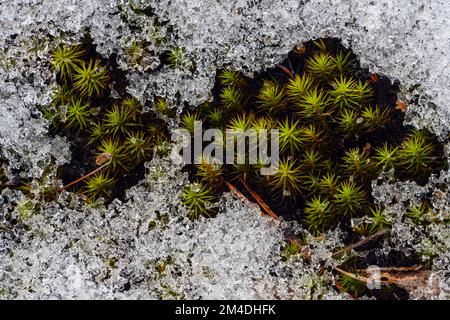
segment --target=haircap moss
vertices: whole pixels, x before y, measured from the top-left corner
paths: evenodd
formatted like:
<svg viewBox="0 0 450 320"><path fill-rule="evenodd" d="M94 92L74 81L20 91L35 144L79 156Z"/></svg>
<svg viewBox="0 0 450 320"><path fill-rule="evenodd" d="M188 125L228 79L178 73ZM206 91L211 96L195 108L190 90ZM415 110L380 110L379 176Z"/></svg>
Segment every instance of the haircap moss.
<svg viewBox="0 0 450 320"><path fill-rule="evenodd" d="M217 71L217 81L213 91L214 101L195 110L195 120L204 122L203 129L215 128L240 129L279 129L280 161L278 171L268 176L260 176L258 169L263 163L224 164L220 168L220 179L214 179L214 191L219 193L230 188L226 183L231 183L245 193L250 189L249 198L257 200L252 195L256 194L276 212L288 219L296 219L316 233L324 232L340 223L349 226L352 218L368 216L367 232L373 232L389 225L382 214L382 208L373 209L371 195L371 182L380 172L395 168L395 179L414 180L421 184L426 182L430 173L437 172L446 166L445 158L442 145L426 131L418 131L403 125L404 113L396 109L398 85L382 75L375 75L360 67L357 57L351 50L343 47L337 39L319 39L302 44L303 50L292 50L283 64L262 72L250 78L233 69L225 69ZM214 176L204 165L190 166L195 179L204 180L209 175ZM184 111L181 117L183 126L191 130L193 120L193 111Z"/></svg>
<svg viewBox="0 0 450 320"><path fill-rule="evenodd" d="M56 47L51 57L52 70L56 71L58 86L55 90L51 104L40 108L45 116L51 123L50 134L66 135L72 143L73 160L71 164L63 166L61 171L63 183L68 183L64 189L77 190L86 196L88 201L94 201L102 197L108 201L114 197L123 194L123 190L143 177L143 164L152 158L154 152L161 152L164 143L168 141L167 124L151 111L145 111L141 103L135 98L126 93L126 80L113 61L104 58L96 52L90 37L86 36L81 43ZM166 116L174 116L163 98L156 98L154 108ZM110 88L119 93L119 98L109 97ZM86 175L80 178L80 172Z"/></svg>

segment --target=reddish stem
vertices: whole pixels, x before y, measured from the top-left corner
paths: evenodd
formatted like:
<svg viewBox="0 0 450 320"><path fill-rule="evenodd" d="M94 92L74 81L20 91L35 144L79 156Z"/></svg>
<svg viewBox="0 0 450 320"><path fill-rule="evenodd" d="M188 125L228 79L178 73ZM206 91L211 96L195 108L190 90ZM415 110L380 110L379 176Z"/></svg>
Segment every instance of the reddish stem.
<svg viewBox="0 0 450 320"><path fill-rule="evenodd" d="M258 203L266 213L274 219L278 220L278 217L263 200L256 192L251 189L245 181L241 178L239 178L240 182L243 184L246 189Z"/></svg>
<svg viewBox="0 0 450 320"><path fill-rule="evenodd" d="M76 184L89 177L100 171L108 165L109 165L110 162L107 162L91 172L68 184L62 187L59 191L61 192Z"/></svg>

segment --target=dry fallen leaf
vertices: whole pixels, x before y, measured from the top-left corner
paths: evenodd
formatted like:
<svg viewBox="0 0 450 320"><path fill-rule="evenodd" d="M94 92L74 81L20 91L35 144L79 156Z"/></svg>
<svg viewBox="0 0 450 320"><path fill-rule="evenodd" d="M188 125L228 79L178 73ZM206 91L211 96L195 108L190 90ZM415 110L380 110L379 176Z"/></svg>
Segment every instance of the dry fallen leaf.
<svg viewBox="0 0 450 320"><path fill-rule="evenodd" d="M404 112L407 110L407 106L403 101L399 100L396 103L396 107L394 108L401 111Z"/></svg>
<svg viewBox="0 0 450 320"><path fill-rule="evenodd" d="M102 153L96 157L95 161L98 166L102 165L111 159L111 154L106 153Z"/></svg>

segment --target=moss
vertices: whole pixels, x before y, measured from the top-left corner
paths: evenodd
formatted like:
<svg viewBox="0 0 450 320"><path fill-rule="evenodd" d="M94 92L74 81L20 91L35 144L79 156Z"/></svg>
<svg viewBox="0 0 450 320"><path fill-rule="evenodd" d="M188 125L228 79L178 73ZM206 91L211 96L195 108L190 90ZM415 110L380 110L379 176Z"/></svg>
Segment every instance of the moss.
<svg viewBox="0 0 450 320"><path fill-rule="evenodd" d="M432 215L432 211L429 203L428 202L423 200L418 205L414 205L410 207L407 211L406 216L408 218L414 223L420 225L429 223L431 219Z"/></svg>
<svg viewBox="0 0 450 320"><path fill-rule="evenodd" d="M175 69L176 68L180 68L187 64L187 60L185 54L185 49L183 48L178 47L174 47L167 52L167 62L170 67Z"/></svg>
<svg viewBox="0 0 450 320"><path fill-rule="evenodd" d="M200 156L199 163L197 166L197 175L202 181L206 183L210 186L214 188L218 183L221 183L222 175L222 170L221 165L213 160L208 158L204 156Z"/></svg>
<svg viewBox="0 0 450 320"><path fill-rule="evenodd" d="M437 171L445 165L442 147L428 132L402 127L403 113L395 109L397 87L382 75L372 75L361 69L355 55L334 39L320 39L303 44L301 52L294 49L280 68L269 69L251 79L236 71L226 69L218 71L213 102L204 104L194 112L182 112L179 125L193 132L195 121L203 121L203 128L236 129L261 131L275 128L280 130L280 168L274 175L262 177L259 173L262 162L214 167L206 160L193 168L208 204L191 210L191 218L209 214L208 207L218 193L226 189L224 182L244 180L281 214L292 215L301 212L296 218L318 232L323 232L339 223L349 223L351 217L367 215L370 202L370 181L382 171L395 168L395 178L425 181L430 173ZM104 177L112 180L111 185L120 186L120 180L150 159L153 154L166 155L169 149L167 126L161 118L174 117L174 110L163 97L155 97L154 109L162 116L157 117L152 113L144 113L140 102L126 94L123 88L114 88L122 97L118 99L107 98L109 90L119 79L115 65L98 55L93 48L84 43L61 47L69 57L63 67L54 55L54 70L58 72L59 87L55 92L52 104L42 109L45 116L51 121L54 132L68 135L80 145L73 152L80 151L79 166L87 173L105 164ZM175 47L167 53L166 64L174 68L184 67L186 60L184 49ZM385 224L381 215L369 212L373 221L371 229ZM138 64L140 47L136 42L130 51ZM88 181L84 181L85 186L79 190L95 200L96 195L89 191ZM185 189L183 200L187 204L193 198L194 191ZM320 205L326 204L326 214L312 214ZM64 115L60 108L66 103L69 107ZM106 197L112 197L114 193L99 192Z"/></svg>
<svg viewBox="0 0 450 320"><path fill-rule="evenodd" d="M79 66L75 66L73 78L74 80L73 84L73 88L79 92L83 96L101 95L106 88L108 84L109 78L108 71L105 67L101 65L99 60L91 60L88 62L82 61Z"/></svg>
<svg viewBox="0 0 450 320"><path fill-rule="evenodd" d="M155 100L155 110L159 113L164 115L170 118L173 118L175 115L176 109L170 106L167 100L161 97L157 97Z"/></svg>
<svg viewBox="0 0 450 320"><path fill-rule="evenodd" d="M66 114L66 127L77 127L81 129L85 129L88 125L90 118L92 110L89 102L83 102L83 100L72 97L69 102Z"/></svg>
<svg viewBox="0 0 450 320"><path fill-rule="evenodd" d="M90 199L95 200L99 198L99 197L103 197L107 198L111 195L111 191L113 188L114 183L114 179L113 179L102 173L98 173L87 180L85 189L86 194Z"/></svg>
<svg viewBox="0 0 450 320"><path fill-rule="evenodd" d="M196 184L189 185L185 187L181 195L183 203L189 211L189 218L192 220L197 219L201 216L210 217L214 212L213 205L215 200L215 196L213 190L206 185L202 183L194 183Z"/></svg>
<svg viewBox="0 0 450 320"><path fill-rule="evenodd" d="M195 122L197 121L201 121L201 118L199 114L194 112L188 112L184 114L183 114L181 118L180 125L183 128L188 130L191 134L194 133L195 126Z"/></svg>
<svg viewBox="0 0 450 320"><path fill-rule="evenodd" d="M327 229L332 221L332 209L330 201L325 198L319 196L313 198L306 203L305 210L305 223L310 231L315 234Z"/></svg>
<svg viewBox="0 0 450 320"><path fill-rule="evenodd" d="M165 154L167 148L168 132L166 123L157 117L154 112L143 112L142 104L135 98L126 93L124 77L113 61L105 59L97 53L88 36L83 39L82 43L57 47L52 56L52 68L57 74L58 86L55 90L51 104L40 108L44 115L51 123L51 134L66 135L72 142L73 162L61 169L64 184L80 180L68 189L77 190L85 195L90 203L103 196L107 200L123 193L122 189L131 184L130 177L143 176L143 163L151 159L154 150ZM155 109L166 116L173 115L173 111L165 102L164 98L156 98ZM139 63L144 44L133 43L129 51L135 63ZM120 98L109 97L110 88L119 93ZM81 177L80 172L97 174Z"/></svg>
<svg viewBox="0 0 450 320"><path fill-rule="evenodd" d="M262 86L257 96L258 102L259 107L264 110L275 111L279 110L285 107L287 102L284 91L284 87L278 84L271 81L265 81Z"/></svg>
<svg viewBox="0 0 450 320"><path fill-rule="evenodd" d="M220 97L224 107L227 109L240 109L242 105L243 98L242 94L239 89L240 88L236 88L229 86L228 87L224 87L221 92Z"/></svg>
<svg viewBox="0 0 450 320"><path fill-rule="evenodd" d="M35 211L35 208L32 201L31 200L27 200L22 203L18 204L15 210L22 221L24 221L31 217Z"/></svg>
<svg viewBox="0 0 450 320"><path fill-rule="evenodd" d="M288 241L286 245L282 248L281 252L281 256L283 260L284 261L288 260L290 257L298 255L300 252L300 248L301 250L299 243L296 241L291 241L293 240L289 241Z"/></svg>
<svg viewBox="0 0 450 320"><path fill-rule="evenodd" d="M360 68L355 54L334 39L319 39L313 42L304 43L301 51L291 51L282 66L267 70L250 78L233 70L219 70L214 91L214 101L197 109L194 119L204 121L203 129L213 128L242 129L279 129L280 168L274 175L262 177L259 173L260 164L223 165L220 169L221 179L214 179L214 190L219 193L226 189L223 181L231 181L241 188L239 178L243 180L267 202L278 214L297 219L303 223L315 233L324 232L340 223L349 226L352 218L368 216L364 232L370 234L390 225L382 214L382 208L372 209L371 182L380 172L394 168L396 179L413 180L423 184L431 172L437 172L446 165L442 146L427 131L416 131L402 125L404 114L395 108L397 85L381 75L374 75ZM192 127L192 112L183 112L182 123L187 129ZM196 179L204 180L208 174L201 166L192 167L193 173L197 175Z"/></svg>
<svg viewBox="0 0 450 320"><path fill-rule="evenodd" d="M54 69L60 72L60 73L63 78L72 77L74 69L83 63L82 57L87 53L80 45L60 45L53 51L51 63L53 68Z"/></svg>
<svg viewBox="0 0 450 320"><path fill-rule="evenodd" d="M366 282L363 281L355 278L346 274L342 274L339 279L339 283L342 288L343 291L350 294L355 297L359 297L365 294L368 290Z"/></svg>
<svg viewBox="0 0 450 320"><path fill-rule="evenodd" d="M145 43L141 41L133 41L127 51L128 54L133 64L133 65L137 65L141 64L144 56L145 55L146 47Z"/></svg>

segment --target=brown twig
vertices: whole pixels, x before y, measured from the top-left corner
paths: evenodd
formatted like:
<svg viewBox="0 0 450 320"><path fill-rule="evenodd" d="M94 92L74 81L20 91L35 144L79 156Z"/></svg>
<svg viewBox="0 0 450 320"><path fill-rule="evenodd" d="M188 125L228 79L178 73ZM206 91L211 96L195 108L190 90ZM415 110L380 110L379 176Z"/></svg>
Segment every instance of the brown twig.
<svg viewBox="0 0 450 320"><path fill-rule="evenodd" d="M380 267L377 269L381 272L404 272L417 271L423 268L421 267L423 266L417 265L409 267ZM356 271L361 272L367 271L367 269L359 269Z"/></svg>
<svg viewBox="0 0 450 320"><path fill-rule="evenodd" d="M100 171L108 165L109 165L110 162L108 161L96 169L89 173L77 179L78 180L73 181L59 189L59 192L61 192L78 183L87 178Z"/></svg>
<svg viewBox="0 0 450 320"><path fill-rule="evenodd" d="M241 197L240 198L248 201L251 202L247 197L243 194L232 184L229 181L225 180L224 181L224 182L227 187L231 192L235 192L237 196Z"/></svg>
<svg viewBox="0 0 450 320"><path fill-rule="evenodd" d="M262 199L256 192L251 189L245 181L241 178L239 178L239 180L243 185L246 189L258 203L263 210L270 216L274 219L278 220L279 219L278 217Z"/></svg>
<svg viewBox="0 0 450 320"><path fill-rule="evenodd" d="M333 254L333 257L335 257L352 250L370 241L379 237L380 236L385 234L389 232L389 230L388 229L384 229L364 239L344 248L340 250L339 250Z"/></svg>
<svg viewBox="0 0 450 320"><path fill-rule="evenodd" d="M404 289L409 292L417 290L419 288L427 287L427 292L432 295L438 294L439 289L437 284L429 283L433 273L429 270L423 270L421 266L416 265L411 267L378 267L375 269L359 269L355 271L356 273L352 273L341 269L338 267L333 268L340 273L357 280L368 283L375 281L377 283L389 286L393 284L400 288ZM343 288L338 286L338 281L335 286L342 291ZM361 273L363 274L355 274L357 273Z"/></svg>
<svg viewBox="0 0 450 320"><path fill-rule="evenodd" d="M292 71L286 67L282 65L277 65L278 69L279 68L286 74L291 78L294 78L294 75Z"/></svg>
<svg viewBox="0 0 450 320"><path fill-rule="evenodd" d="M368 281L368 278L360 275L354 274L339 268L340 267L335 267L335 270L347 276L359 281L366 282Z"/></svg>
<svg viewBox="0 0 450 320"><path fill-rule="evenodd" d="M251 203L253 202L251 201L243 194L232 184L228 181L224 179L225 180L223 180L225 184L229 190L231 192L235 192L237 196L243 200L247 201ZM265 215L261 210L260 213L262 216L266 216Z"/></svg>

